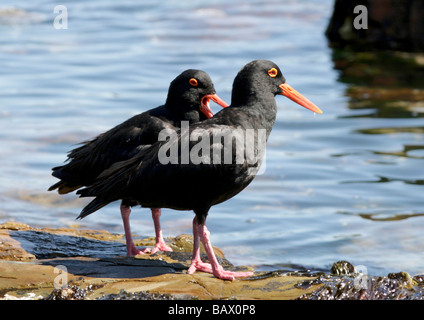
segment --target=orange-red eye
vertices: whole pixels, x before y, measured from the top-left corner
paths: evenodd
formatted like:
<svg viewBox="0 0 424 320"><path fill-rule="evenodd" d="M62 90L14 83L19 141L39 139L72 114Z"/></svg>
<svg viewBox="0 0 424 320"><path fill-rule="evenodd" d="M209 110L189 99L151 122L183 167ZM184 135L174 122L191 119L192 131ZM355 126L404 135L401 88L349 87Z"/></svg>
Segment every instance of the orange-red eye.
<svg viewBox="0 0 424 320"><path fill-rule="evenodd" d="M189 81L189 83L193 86L197 86L198 85L198 81L194 78L191 78Z"/></svg>
<svg viewBox="0 0 424 320"><path fill-rule="evenodd" d="M268 75L271 77L276 77L278 74L278 70L275 68L270 68L272 69L268 70Z"/></svg>

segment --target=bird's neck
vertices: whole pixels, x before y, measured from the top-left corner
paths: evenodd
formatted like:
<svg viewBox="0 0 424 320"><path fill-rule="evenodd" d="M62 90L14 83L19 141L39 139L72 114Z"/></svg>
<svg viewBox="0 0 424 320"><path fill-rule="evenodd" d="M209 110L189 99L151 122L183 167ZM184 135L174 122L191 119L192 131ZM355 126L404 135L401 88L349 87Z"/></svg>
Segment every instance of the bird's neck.
<svg viewBox="0 0 424 320"><path fill-rule="evenodd" d="M255 130L263 129L267 130L266 131L267 140L271 132L275 122L276 118L276 112L277 108L276 104L275 99L273 99L266 102L262 101L251 105L247 105L243 108L251 122Z"/></svg>
<svg viewBox="0 0 424 320"><path fill-rule="evenodd" d="M202 116L204 114L199 112L200 106L191 105L187 105L187 102L181 103L177 101L167 101L166 106L166 107L169 111L174 117L176 119L180 121L184 120L185 121L189 121L190 123L194 123L207 118Z"/></svg>
<svg viewBox="0 0 424 320"><path fill-rule="evenodd" d="M247 86L239 88L239 90L233 91L231 104L231 108L241 108L245 114L246 113L250 123L257 129L266 129L267 133L267 137L270 134L276 118L277 107L274 94L268 92L264 92Z"/></svg>

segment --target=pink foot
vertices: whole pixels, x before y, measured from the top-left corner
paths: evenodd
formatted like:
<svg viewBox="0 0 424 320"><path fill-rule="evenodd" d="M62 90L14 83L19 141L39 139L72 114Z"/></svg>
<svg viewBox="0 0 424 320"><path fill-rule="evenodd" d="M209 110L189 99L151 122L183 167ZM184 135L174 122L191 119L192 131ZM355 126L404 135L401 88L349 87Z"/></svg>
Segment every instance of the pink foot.
<svg viewBox="0 0 424 320"><path fill-rule="evenodd" d="M254 273L252 272L236 272L228 271L223 269L222 266L220 266L215 270L213 271L213 275L219 279L226 280L234 280L235 278L244 277L249 277L254 275Z"/></svg>
<svg viewBox="0 0 424 320"><path fill-rule="evenodd" d="M192 275L195 271L199 271L208 273L212 274L216 277L223 280L234 280L235 278L242 277L246 277L253 276L253 272L238 272L228 271L224 270L222 266L218 265L215 271L213 268L211 264L203 262L200 260L194 260L196 261L192 261L187 273Z"/></svg>
<svg viewBox="0 0 424 320"><path fill-rule="evenodd" d="M136 248L132 239L131 231L130 227L129 218L131 211L130 207L124 206L126 205L121 204L120 209L124 227L126 241L127 253L128 256L134 256L140 254L144 254L144 252Z"/></svg>
<svg viewBox="0 0 424 320"><path fill-rule="evenodd" d="M192 261L190 266L187 272L188 274L192 274L197 271L200 271L208 273L213 273L211 264L202 262L201 258L200 257L200 248L199 227L196 216L195 218L194 216L193 223L193 250Z"/></svg>
<svg viewBox="0 0 424 320"><path fill-rule="evenodd" d="M154 247L152 251L151 249L151 254L153 254L159 251L165 251L172 252L173 250L167 245L166 244L163 238L162 232L160 224L161 209L159 208L153 208L151 209L152 213L152 217L154 224L156 238L156 242Z"/></svg>
<svg viewBox="0 0 424 320"><path fill-rule="evenodd" d="M151 253L153 254L159 251L165 251L170 252L174 251L163 241L160 241L158 242L157 242Z"/></svg>
<svg viewBox="0 0 424 320"><path fill-rule="evenodd" d="M199 271L203 272L210 273L212 274L213 272L211 264L202 262L200 259L198 260L194 260L192 261L187 273L189 274L193 274L195 271Z"/></svg>
<svg viewBox="0 0 424 320"><path fill-rule="evenodd" d="M145 254L144 250L140 250L135 247L135 245L134 245L130 247L127 247L127 255L129 256L133 256Z"/></svg>
<svg viewBox="0 0 424 320"><path fill-rule="evenodd" d="M201 260L192 261L187 273L192 275L195 271L199 271L213 274L216 277L223 280L234 280L235 278L242 277L246 277L253 276L253 272L237 272L227 271L222 268L222 266L218 266L216 271L214 272L213 268L212 268L211 264L202 262Z"/></svg>
<svg viewBox="0 0 424 320"><path fill-rule="evenodd" d="M196 271L201 271L211 273L219 279L226 280L233 280L239 277L246 277L253 276L253 272L239 272L227 271L219 264L212 247L209 236L209 232L204 224L198 225L196 216L193 221L193 255L191 264L188 270L188 274L192 274ZM205 263L201 261L200 254L200 243L199 239L201 239L208 256L210 263Z"/></svg>
<svg viewBox="0 0 424 320"><path fill-rule="evenodd" d="M173 251L163 240L161 241L157 241L153 249L149 248L146 248L141 251L144 253L148 253L153 254L159 251L166 251L171 252Z"/></svg>
<svg viewBox="0 0 424 320"><path fill-rule="evenodd" d="M140 254L144 254L149 253L153 254L159 251L173 251L165 242L163 238L160 223L161 209L151 208L152 216L154 223L156 237L156 241L155 245L153 249L147 248L140 250L136 248L132 239L129 218L131 211L130 207L121 204L120 210L124 226L125 235L126 239L127 255L130 256L134 256Z"/></svg>

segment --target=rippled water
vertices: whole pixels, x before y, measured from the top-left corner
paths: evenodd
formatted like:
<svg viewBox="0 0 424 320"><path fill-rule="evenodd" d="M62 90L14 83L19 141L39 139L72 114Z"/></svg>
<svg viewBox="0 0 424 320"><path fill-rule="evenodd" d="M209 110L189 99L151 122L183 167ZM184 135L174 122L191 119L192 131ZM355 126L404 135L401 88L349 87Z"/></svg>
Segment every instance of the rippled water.
<svg viewBox="0 0 424 320"><path fill-rule="evenodd" d="M324 34L332 9L331 0L279 1L210 1L202 3L190 1L75 1L65 4L68 10L68 30L53 27L55 1L3 1L0 5L0 165L0 222L13 220L39 226L67 226L75 224L75 218L85 202L72 195L61 196L45 191L56 180L49 175L51 167L61 164L76 143L86 140L134 115L163 103L169 82L185 68L203 69L210 74L221 97L229 103L233 77L244 64L254 59L271 59L281 67L288 82L320 107L325 114L317 116L282 97L277 97L278 109L277 121L269 140L265 173L257 177L247 189L232 199L213 208L207 220L213 244L222 247L233 264L253 264L259 269L297 268L328 269L335 260L347 260L375 275L403 270L415 274L424 272L424 219L423 196L424 174L424 108L421 91L424 86L413 74L405 72L401 81L390 73L404 68L390 59L380 70L368 59L372 69L362 72L347 58L340 58L340 52L329 48ZM118 204L113 204L81 221L82 228L100 228L122 233ZM191 232L192 213L163 210L162 221L165 236ZM149 210L135 208L132 217L132 231L140 236L154 235ZM386 97L379 91L368 91L369 87L385 88ZM367 63L367 57L360 57L360 63Z"/></svg>

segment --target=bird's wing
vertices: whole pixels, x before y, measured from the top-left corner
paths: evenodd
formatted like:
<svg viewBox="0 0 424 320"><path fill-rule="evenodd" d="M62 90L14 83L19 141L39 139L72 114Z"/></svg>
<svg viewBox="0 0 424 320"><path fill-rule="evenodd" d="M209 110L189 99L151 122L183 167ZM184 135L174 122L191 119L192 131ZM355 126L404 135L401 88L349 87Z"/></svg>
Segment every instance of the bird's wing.
<svg viewBox="0 0 424 320"><path fill-rule="evenodd" d="M120 199L130 199L136 201L145 206L163 205L168 207L183 208L184 199L192 198L199 202L215 201L216 194L225 193L230 184L237 186L234 190L238 190L238 184L243 187L246 180L238 182L239 179L251 179L245 176L255 163L250 164L240 151L245 152L246 148L237 141L243 141L246 131L239 128L210 123L202 126L192 126L190 132L186 137L183 131L170 136L166 141L159 141L151 146L145 148L138 154L132 158L114 165L102 173L94 184L77 192L83 197L97 197L97 201L108 203ZM183 151L185 142L188 147L188 156ZM229 142L226 147L226 138Z"/></svg>
<svg viewBox="0 0 424 320"><path fill-rule="evenodd" d="M70 151L68 154L67 164L62 166L53 168L52 175L63 180L59 183L77 186L88 185L92 183L98 175L116 162L122 161L130 158L141 151L143 145L149 145L157 141L158 133L165 128L173 127L164 120L144 114L139 114L91 140L83 142L81 146Z"/></svg>

